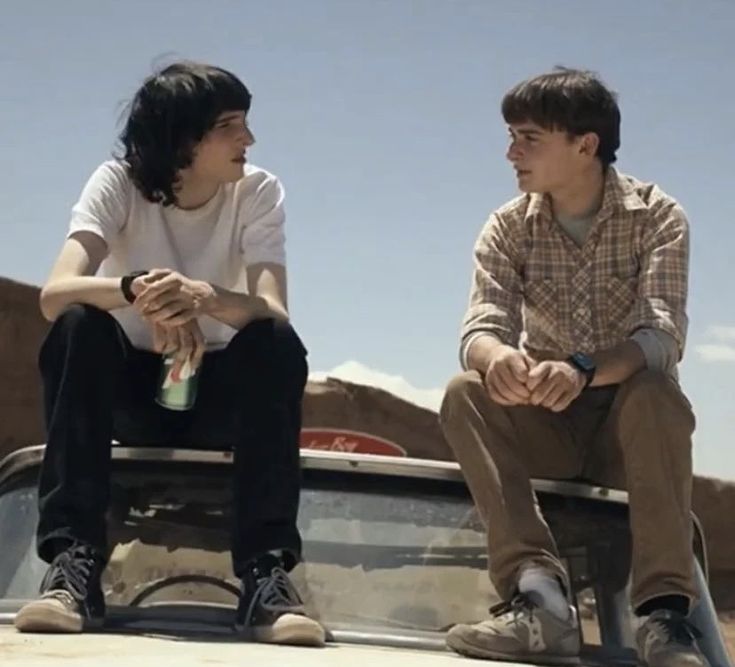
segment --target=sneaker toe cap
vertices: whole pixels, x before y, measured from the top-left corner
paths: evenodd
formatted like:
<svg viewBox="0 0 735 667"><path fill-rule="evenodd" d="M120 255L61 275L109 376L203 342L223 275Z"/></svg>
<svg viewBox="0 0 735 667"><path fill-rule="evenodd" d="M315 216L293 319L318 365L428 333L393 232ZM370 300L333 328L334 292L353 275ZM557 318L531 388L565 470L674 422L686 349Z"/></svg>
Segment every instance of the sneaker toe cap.
<svg viewBox="0 0 735 667"><path fill-rule="evenodd" d="M255 639L262 642L306 646L323 646L325 642L325 632L321 624L305 615L287 613L276 619L272 625L254 628Z"/></svg>

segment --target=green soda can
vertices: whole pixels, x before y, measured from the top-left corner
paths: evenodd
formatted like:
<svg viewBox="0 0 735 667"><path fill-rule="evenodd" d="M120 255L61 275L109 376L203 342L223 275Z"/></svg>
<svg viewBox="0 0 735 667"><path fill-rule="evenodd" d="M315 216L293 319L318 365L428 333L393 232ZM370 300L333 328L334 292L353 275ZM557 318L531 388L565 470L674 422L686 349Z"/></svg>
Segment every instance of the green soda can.
<svg viewBox="0 0 735 667"><path fill-rule="evenodd" d="M158 392L155 399L158 404L170 410L185 411L193 407L196 398L198 379L198 369L193 369L189 358L182 364L178 372L174 372L175 355L164 355L162 360L161 373Z"/></svg>

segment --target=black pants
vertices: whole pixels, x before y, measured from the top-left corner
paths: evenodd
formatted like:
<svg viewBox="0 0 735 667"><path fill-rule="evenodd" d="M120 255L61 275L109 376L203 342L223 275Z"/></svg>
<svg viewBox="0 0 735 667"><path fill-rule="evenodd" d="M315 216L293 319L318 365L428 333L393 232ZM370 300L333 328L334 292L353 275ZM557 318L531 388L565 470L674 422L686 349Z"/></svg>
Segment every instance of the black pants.
<svg viewBox="0 0 735 667"><path fill-rule="evenodd" d="M107 548L105 515L110 497L111 439L135 445L161 445L234 450L232 557L234 569L239 576L250 559L272 549L283 549L293 563L300 558L301 542L296 523L300 488L299 445L301 402L307 375L306 351L292 326L269 319L253 322L237 333L224 350L207 353L201 367L196 404L190 411L178 412L161 407L154 400L162 360L160 355L135 349L117 322L109 313L87 305L72 305L56 320L40 352L40 368L43 379L47 432L47 446L40 477L39 500L38 554L49 563L69 539L87 542L106 554Z"/></svg>

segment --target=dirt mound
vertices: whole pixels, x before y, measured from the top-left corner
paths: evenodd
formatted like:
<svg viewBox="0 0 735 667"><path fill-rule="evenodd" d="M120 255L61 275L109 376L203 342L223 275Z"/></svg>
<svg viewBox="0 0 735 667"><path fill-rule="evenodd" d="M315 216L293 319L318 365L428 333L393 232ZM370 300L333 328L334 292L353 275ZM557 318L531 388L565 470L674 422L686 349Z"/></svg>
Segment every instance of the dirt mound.
<svg viewBox="0 0 735 667"><path fill-rule="evenodd" d="M42 317L38 305L39 288L0 278L0 370L0 459L6 453L24 445L44 442L40 379L37 368L38 349L50 325Z"/></svg>

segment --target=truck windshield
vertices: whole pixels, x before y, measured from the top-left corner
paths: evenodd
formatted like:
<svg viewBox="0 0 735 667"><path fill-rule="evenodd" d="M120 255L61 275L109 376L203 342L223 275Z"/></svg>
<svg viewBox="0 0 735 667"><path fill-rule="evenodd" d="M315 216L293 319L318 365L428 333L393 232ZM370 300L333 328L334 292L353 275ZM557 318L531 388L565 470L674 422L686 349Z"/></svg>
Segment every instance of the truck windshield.
<svg viewBox="0 0 735 667"><path fill-rule="evenodd" d="M448 482L305 470L299 522L304 542L304 562L292 573L310 611L328 627L442 631L456 622L486 618L488 606L498 601L486 574L486 536L471 501L461 485ZM124 461L116 463L112 486L112 499L108 519L111 556L102 582L108 605L135 606L188 603L235 606L238 583L232 572L229 551L230 514L228 470L219 465ZM46 567L35 555L35 530L37 519L36 470L8 485L0 497L0 595L6 603L34 598Z"/></svg>

